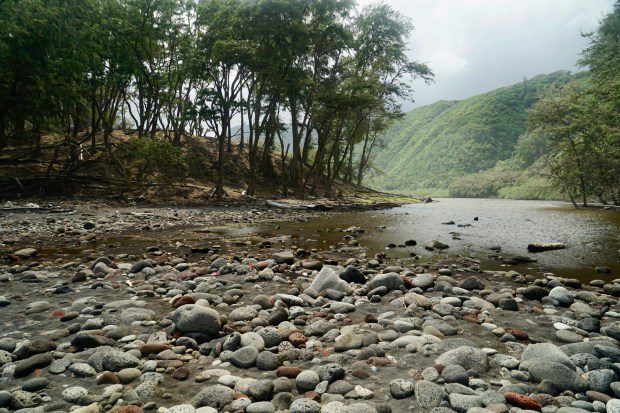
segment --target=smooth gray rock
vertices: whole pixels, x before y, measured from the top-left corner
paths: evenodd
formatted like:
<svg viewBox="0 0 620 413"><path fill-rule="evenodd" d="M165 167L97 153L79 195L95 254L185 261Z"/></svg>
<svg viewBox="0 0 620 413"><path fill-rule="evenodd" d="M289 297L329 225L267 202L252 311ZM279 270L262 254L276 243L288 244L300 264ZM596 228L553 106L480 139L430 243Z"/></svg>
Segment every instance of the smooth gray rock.
<svg viewBox="0 0 620 413"><path fill-rule="evenodd" d="M532 379L537 382L541 382L542 380L546 380L554 385L560 391L569 390L576 392L584 392L588 389L588 385L582 377L573 370L563 364L557 362L541 361L545 359L541 359L536 362L531 362L528 366L528 371Z"/></svg>
<svg viewBox="0 0 620 413"><path fill-rule="evenodd" d="M249 368L254 366L259 355L259 351L255 347L251 346L245 346L235 351L232 355L230 361L237 366L243 368Z"/></svg>
<svg viewBox="0 0 620 413"><path fill-rule="evenodd" d="M315 371L311 370L304 370L294 379L298 388L303 391L314 390L321 381L319 375Z"/></svg>
<svg viewBox="0 0 620 413"><path fill-rule="evenodd" d="M197 394L194 397L190 403L196 407L201 407L205 406L217 409L218 411L222 409L233 401L234 390L228 387L219 384L204 388Z"/></svg>
<svg viewBox="0 0 620 413"><path fill-rule="evenodd" d="M325 290L330 289L341 291L348 294L351 292L351 288L347 282L341 279L336 271L331 266L324 266L318 274L317 274L308 288L312 293L319 293Z"/></svg>
<svg viewBox="0 0 620 413"><path fill-rule="evenodd" d="M521 357L521 365L527 367L530 361L535 364L540 361L560 363L575 371L575 367L567 354L558 347L550 343L538 343L529 345L523 350Z"/></svg>
<svg viewBox="0 0 620 413"><path fill-rule="evenodd" d="M320 413L321 405L315 401L307 398L300 398L293 401L289 409L291 413Z"/></svg>
<svg viewBox="0 0 620 413"><path fill-rule="evenodd" d="M489 368L489 363L488 356L482 349L471 347L463 346L448 351L439 356L435 361L438 364L448 365L453 364L461 366L467 370L473 369L481 373L486 372Z"/></svg>
<svg viewBox="0 0 620 413"><path fill-rule="evenodd" d="M368 290L372 290L379 287L384 286L390 291L399 289L402 286L404 286L404 282L399 274L393 272L389 273L378 274L373 277L368 284Z"/></svg>
<svg viewBox="0 0 620 413"><path fill-rule="evenodd" d="M569 290L561 286L557 286L552 289L549 293L549 297L559 302L560 306L568 306L572 304L574 300L574 294Z"/></svg>
<svg viewBox="0 0 620 413"><path fill-rule="evenodd" d="M440 405L443 399L445 392L442 386L426 380L416 381L415 388L415 395L417 400L424 409L431 409Z"/></svg>
<svg viewBox="0 0 620 413"><path fill-rule="evenodd" d="M214 337L218 337L221 326L220 316L217 311L200 305L188 304L180 307L175 310L172 316L172 320L178 330L184 333L202 333Z"/></svg>
<svg viewBox="0 0 620 413"><path fill-rule="evenodd" d="M482 406L482 401L480 395L467 395L455 393L451 393L449 397L450 404L453 409L460 413L466 413L469 409Z"/></svg>
<svg viewBox="0 0 620 413"><path fill-rule="evenodd" d="M287 264L291 265L295 262L295 257L293 252L289 250L285 250L287 251L281 251L274 254L273 253L273 258L276 263L281 264Z"/></svg>

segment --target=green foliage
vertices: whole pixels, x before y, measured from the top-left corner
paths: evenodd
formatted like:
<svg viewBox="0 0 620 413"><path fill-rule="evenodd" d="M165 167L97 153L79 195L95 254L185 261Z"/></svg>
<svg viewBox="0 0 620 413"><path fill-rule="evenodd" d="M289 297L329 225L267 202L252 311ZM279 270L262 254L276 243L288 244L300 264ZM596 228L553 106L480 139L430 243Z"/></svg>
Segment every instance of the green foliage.
<svg viewBox="0 0 620 413"><path fill-rule="evenodd" d="M501 188L497 191L497 196L501 198L514 199L535 200L539 199L546 200L553 200L564 199L565 197L563 193L554 182L547 178L539 176L529 176L519 182L512 185Z"/></svg>
<svg viewBox="0 0 620 413"><path fill-rule="evenodd" d="M542 90L552 84L564 83L573 77L567 72L561 71L546 75L541 75L512 86L502 88L461 101L442 101L410 111L402 121L396 123L383 135L387 146L377 154L373 164L384 173L372 177L368 182L372 187L400 192L417 192L418 188L451 188L451 193L467 196L491 196L510 179L508 170L473 186L475 177L462 179L473 185L463 193L455 189L454 179L493 168L498 162L512 157L520 137L525 131L526 111L537 99ZM526 150L525 143L521 149L524 163L532 163L536 157L526 152L540 149L535 147Z"/></svg>
<svg viewBox="0 0 620 413"><path fill-rule="evenodd" d="M181 149L172 145L168 140L145 138L138 137L127 140L119 144L113 158L112 164L116 175L130 186L141 186L152 180L167 182L178 180L186 175L187 168L183 161Z"/></svg>

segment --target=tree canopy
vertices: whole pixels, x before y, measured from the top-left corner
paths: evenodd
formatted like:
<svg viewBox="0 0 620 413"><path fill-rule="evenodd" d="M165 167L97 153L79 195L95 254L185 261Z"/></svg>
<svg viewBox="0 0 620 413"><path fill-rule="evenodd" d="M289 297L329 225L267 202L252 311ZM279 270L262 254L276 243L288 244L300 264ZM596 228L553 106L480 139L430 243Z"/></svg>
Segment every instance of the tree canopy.
<svg viewBox="0 0 620 413"><path fill-rule="evenodd" d="M82 148L88 143L87 158L111 149L110 137L115 129L121 129L138 139L164 139L179 148L187 135L218 139L218 170L215 194L222 196L226 157L232 157L233 128L241 124L240 145L251 166L247 182L248 194L254 194L257 173L267 173L276 141L281 141L281 152L288 153L281 136L287 129L292 136L290 156L284 157L280 180L284 194L291 190L302 196L322 185L329 190L335 178L360 183L379 132L387 126L389 120L400 116L399 103L412 97L411 79L432 80L432 73L425 64L412 60L406 46L412 27L410 21L385 4L370 5L358 10L352 0L24 0L0 2L0 149L10 143L28 143L38 154L43 134L55 133L64 137L60 153L68 153L67 172L80 161Z"/></svg>

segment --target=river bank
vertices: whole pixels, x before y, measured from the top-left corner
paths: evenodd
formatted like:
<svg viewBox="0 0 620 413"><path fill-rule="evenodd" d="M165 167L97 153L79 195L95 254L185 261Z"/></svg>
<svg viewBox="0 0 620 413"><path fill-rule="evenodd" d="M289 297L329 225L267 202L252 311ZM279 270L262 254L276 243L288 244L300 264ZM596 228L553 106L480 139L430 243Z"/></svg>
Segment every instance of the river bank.
<svg viewBox="0 0 620 413"><path fill-rule="evenodd" d="M525 410L566 413L585 411L618 412L620 400L620 279L606 274L587 282L525 265L486 270L482 261L471 254L448 254L439 241L431 252L424 247L431 238L408 239L406 225L413 215L406 207L354 215L347 213L225 206L220 209L150 208L55 205L55 212L20 211L2 216L4 249L0 273L0 411L34 412L214 412L397 412L412 411L501 412ZM440 223L437 232L442 236L451 227ZM399 238L389 229L400 222ZM384 242L387 233L395 247ZM368 220L360 227L354 219ZM514 255L500 248L499 255ZM381 218L370 222L367 215Z"/></svg>

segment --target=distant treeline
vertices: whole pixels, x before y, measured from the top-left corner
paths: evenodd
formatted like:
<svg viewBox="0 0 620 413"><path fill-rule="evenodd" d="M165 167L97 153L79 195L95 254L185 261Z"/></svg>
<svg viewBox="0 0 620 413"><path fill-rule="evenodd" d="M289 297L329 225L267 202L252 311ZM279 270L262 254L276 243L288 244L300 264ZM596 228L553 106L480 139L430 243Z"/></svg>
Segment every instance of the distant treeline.
<svg viewBox="0 0 620 413"><path fill-rule="evenodd" d="M112 132L118 128L141 140L163 140L174 146L182 146L186 135L218 138L218 171L214 193L221 197L225 172L224 158L231 155L232 124L241 126L239 147L249 163L248 193L253 195L260 164L277 142L281 142L282 158L282 191L293 190L301 196L321 185L329 189L336 178L360 184L379 133L395 118L401 116L398 102L411 98L410 80L417 77L429 81L433 75L427 66L409 59L406 44L413 25L384 3L357 10L352 0L14 0L0 2L0 151L8 145L31 145L34 156L41 152L42 137L48 134L62 135L63 142L55 151L66 152L67 163L82 163L86 145L86 157L110 149ZM285 148L282 135L288 127L292 136L292 148Z"/></svg>

